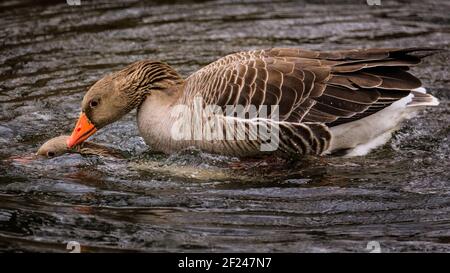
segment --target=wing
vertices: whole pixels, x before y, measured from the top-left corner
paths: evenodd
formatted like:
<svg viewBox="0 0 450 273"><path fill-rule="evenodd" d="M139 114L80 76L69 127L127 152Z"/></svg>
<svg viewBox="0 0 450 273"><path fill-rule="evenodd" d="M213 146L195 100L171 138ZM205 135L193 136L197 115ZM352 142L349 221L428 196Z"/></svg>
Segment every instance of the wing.
<svg viewBox="0 0 450 273"><path fill-rule="evenodd" d="M201 96L205 104L213 104L223 108L231 106L243 106L245 110L255 105L259 111L278 107L278 116L274 117L275 111L268 110L267 119L276 118L286 126L282 133L292 136L288 140L299 139L310 148L301 149L301 153L314 153L319 154L327 149L331 136L326 128L360 119L379 111L397 100L407 96L413 89L421 86L421 82L407 71L409 67L418 64L422 57L435 50L424 48L351 50L321 52L287 48L276 48L268 50L260 50L238 53L226 56L194 73L185 81L184 103L189 103L193 96Z"/></svg>

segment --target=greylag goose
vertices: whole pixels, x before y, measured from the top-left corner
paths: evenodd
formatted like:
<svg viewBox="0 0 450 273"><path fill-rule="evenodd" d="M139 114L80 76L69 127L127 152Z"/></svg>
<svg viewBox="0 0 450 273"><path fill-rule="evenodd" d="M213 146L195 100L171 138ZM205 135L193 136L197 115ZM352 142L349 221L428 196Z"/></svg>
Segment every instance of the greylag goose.
<svg viewBox="0 0 450 273"><path fill-rule="evenodd" d="M290 48L275 48L236 53L224 57L208 65L184 79L173 69L163 62L148 60L135 62L121 70L106 76L95 83L83 97L81 115L67 143L68 148L80 144L99 129L118 120L133 109L137 107L137 122L139 131L145 142L155 150L170 153L193 146L207 152L241 157L268 154L287 157L296 157L309 154L316 155L330 154L344 151L348 155L363 155L388 141L393 131L397 129L402 121L413 116L421 108L438 104L438 100L426 92L420 81L408 71L410 67L419 64L422 58L434 53L436 49L422 48L395 48L328 51L321 52ZM242 131L227 130L234 126L241 126ZM262 146L269 143L276 146Z"/></svg>
<svg viewBox="0 0 450 273"><path fill-rule="evenodd" d="M55 157L62 155L66 153L77 153L87 155L97 155L101 156L110 157L122 158L123 154L117 150L94 143L90 142L84 142L74 146L75 147L70 148L66 145L69 138L69 136L63 135L51 139L45 142L37 151L36 155L43 156L50 158Z"/></svg>

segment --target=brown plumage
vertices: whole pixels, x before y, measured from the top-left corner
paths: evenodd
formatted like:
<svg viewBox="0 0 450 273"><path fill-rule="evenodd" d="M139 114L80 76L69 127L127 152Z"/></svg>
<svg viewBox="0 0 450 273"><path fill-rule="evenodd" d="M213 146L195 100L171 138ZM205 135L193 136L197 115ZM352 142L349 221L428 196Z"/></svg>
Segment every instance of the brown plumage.
<svg viewBox="0 0 450 273"><path fill-rule="evenodd" d="M180 116L169 114L177 104L192 108L196 97L202 97L202 106L215 105L225 112L227 108L241 106L245 109L255 105L259 115L262 106L278 106L279 117L275 117L271 109L264 120L257 120L258 126L266 127L276 123L280 130L280 145L274 153L284 156L331 153L337 150L350 149L369 142L374 138L397 128L397 124L385 127L379 126L363 136L350 132L344 136L342 126L346 124L364 126L365 118L383 116L374 114L407 97L404 106L434 105L438 102L432 95L411 91L422 86L420 80L408 72L408 68L418 64L422 58L434 52L434 49L425 48L346 50L322 52L290 48L276 48L267 50L257 50L232 54L217 60L196 72L184 80L168 65L152 61L140 61L97 82L89 91L83 100L82 109L91 124L98 128L115 121L133 108L138 107L138 125L144 140L155 149L169 153L192 145L210 152L238 156L254 155L263 153L259 148L264 140L174 140L170 132L172 126ZM256 120L247 117L232 120L247 126ZM411 111L405 112L399 108L399 122L408 117ZM232 119L225 114L219 117L226 123ZM93 107L89 104L94 100L100 102ZM345 140L341 138L354 138L354 142ZM199 124L186 124L193 128Z"/></svg>

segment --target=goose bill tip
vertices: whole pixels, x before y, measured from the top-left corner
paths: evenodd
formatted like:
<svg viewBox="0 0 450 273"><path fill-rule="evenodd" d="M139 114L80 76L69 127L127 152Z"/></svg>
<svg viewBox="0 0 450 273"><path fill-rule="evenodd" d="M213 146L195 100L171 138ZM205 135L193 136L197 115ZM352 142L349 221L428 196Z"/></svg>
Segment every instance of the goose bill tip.
<svg viewBox="0 0 450 273"><path fill-rule="evenodd" d="M81 113L81 114L72 133L70 137L68 138L66 143L68 148L70 149L79 144L83 142L93 134L97 131L95 125L90 122L85 113Z"/></svg>

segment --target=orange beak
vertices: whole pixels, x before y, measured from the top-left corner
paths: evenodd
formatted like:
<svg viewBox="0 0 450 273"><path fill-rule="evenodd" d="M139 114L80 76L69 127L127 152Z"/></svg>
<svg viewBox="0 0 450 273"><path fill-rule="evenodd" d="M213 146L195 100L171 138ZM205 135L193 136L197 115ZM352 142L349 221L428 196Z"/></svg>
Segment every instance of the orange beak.
<svg viewBox="0 0 450 273"><path fill-rule="evenodd" d="M67 141L67 145L70 149L74 147L74 146L83 142L84 141L97 131L96 127L91 123L84 112L82 112L71 135Z"/></svg>

